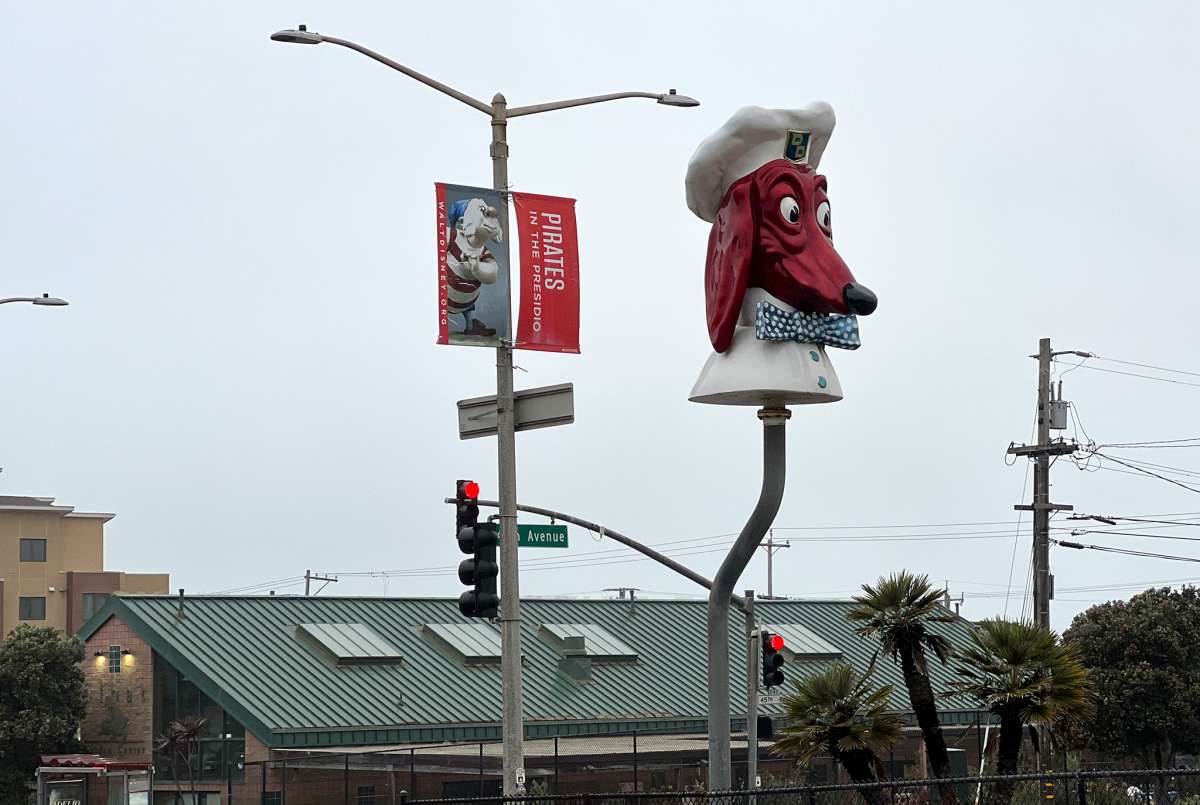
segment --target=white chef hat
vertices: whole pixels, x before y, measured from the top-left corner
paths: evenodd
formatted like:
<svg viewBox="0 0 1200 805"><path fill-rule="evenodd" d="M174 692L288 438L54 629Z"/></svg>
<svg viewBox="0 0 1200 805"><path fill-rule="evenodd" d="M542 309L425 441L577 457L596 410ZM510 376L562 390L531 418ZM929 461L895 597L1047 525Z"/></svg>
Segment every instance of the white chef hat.
<svg viewBox="0 0 1200 805"><path fill-rule="evenodd" d="M769 162L783 158L816 168L834 128L835 116L832 108L827 102L819 101L797 110L770 109L754 106L742 107L719 129L700 144L689 162L685 183L687 204L691 210L703 220L710 222L714 220L726 191L733 183Z"/></svg>

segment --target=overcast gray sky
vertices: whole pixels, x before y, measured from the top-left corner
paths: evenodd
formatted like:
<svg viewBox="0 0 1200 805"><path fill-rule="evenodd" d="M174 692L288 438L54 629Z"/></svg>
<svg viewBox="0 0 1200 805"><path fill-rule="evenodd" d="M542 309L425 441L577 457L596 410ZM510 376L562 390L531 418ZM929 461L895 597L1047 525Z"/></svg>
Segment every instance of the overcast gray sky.
<svg viewBox="0 0 1200 805"><path fill-rule="evenodd" d="M70 299L69 308L0 307L0 492L54 496L81 509L111 511L106 560L112 569L171 572L174 586L211 592L320 571L426 570L403 578L346 577L327 593L458 595L452 509L441 503L457 477L473 477L495 495L494 440L457 440L454 401L495 391L492 351L437 346L433 182L490 184L487 118L347 49L272 44L269 33L296 24L361 42L482 99L502 90L513 105L607 91L678 88L704 105L683 111L635 100L515 120L509 130L514 189L577 197L582 269L582 355L518 354L517 387L575 382L577 423L518 436L520 500L576 513L657 544L693 566L709 574L754 504L760 480L760 427L753 410L694 405L685 398L710 350L704 324L702 278L708 227L684 206L683 175L693 148L743 104L788 108L828 99L840 121L820 167L828 177L839 253L881 300L856 353L833 352L847 398L836 405L797 408L789 426L788 490L776 523L793 546L776 554L777 593L844 596L879 574L906 566L966 592L966 616L1002 613L1015 555L1010 615L1020 613L1029 561L1028 520L1013 547L1026 461L1006 468L1004 448L1030 436L1038 337L1121 360L1200 372L1195 314L1199 167L1196 98L1200 12L1192 3L825 4L611 3L385 3L49 4L5 2L0 126L0 296L47 291ZM1090 369L1158 373L1096 360L1065 377L1065 389L1093 440L1116 443L1199 436L1200 376L1173 374L1171 384ZM625 584L656 594L699 594L688 582L629 554L573 528L569 551L524 551L521 586L528 595L581 594ZM1086 511L1123 515L1200 512L1197 493L1134 474L1078 471L1064 458L1054 469L1052 498ZM1054 549L1056 627L1093 601L1130 593L1071 589L1200 576L1191 563ZM1090 535L1087 542L1200 557L1186 541ZM1200 471L1200 449L1118 454ZM953 540L827 541L827 537L937 534ZM765 556L758 557L737 586L765 590Z"/></svg>

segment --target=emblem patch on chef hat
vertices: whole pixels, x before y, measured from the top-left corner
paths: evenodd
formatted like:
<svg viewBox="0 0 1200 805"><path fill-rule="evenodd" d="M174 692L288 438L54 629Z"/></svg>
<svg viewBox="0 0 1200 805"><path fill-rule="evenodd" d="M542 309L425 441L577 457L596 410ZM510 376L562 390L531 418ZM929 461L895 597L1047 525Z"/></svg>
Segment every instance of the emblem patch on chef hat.
<svg viewBox="0 0 1200 805"><path fill-rule="evenodd" d="M796 164L807 164L808 160L809 144L811 137L811 131L787 130L784 158Z"/></svg>

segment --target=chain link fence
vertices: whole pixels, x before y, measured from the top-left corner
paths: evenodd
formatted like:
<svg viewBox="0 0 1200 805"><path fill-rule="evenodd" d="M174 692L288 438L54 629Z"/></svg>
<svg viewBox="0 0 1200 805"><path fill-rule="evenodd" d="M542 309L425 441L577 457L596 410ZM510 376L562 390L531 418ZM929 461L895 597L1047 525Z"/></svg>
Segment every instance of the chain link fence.
<svg viewBox="0 0 1200 805"><path fill-rule="evenodd" d="M525 741L526 796L512 801L519 805L652 805L661 800L662 805L925 805L942 801L936 785L953 785L960 805L996 805L1011 788L1010 805L1200 805L1200 770L1114 770L1059 772L1001 778L966 774L937 783L924 779L919 735L882 760L876 773L883 782L868 786L852 784L831 758L818 758L803 768L792 758L775 755L770 742L761 742L757 767L758 789L748 796L746 742L735 739L732 748L734 786L741 794L707 794L707 737L702 734L634 734L611 736L576 736ZM177 800L188 805L316 805L400 805L404 803L496 802L502 798L502 744L485 742L390 747L359 751L276 751L270 760L249 762L222 784L197 785L194 797L187 790ZM971 752L958 765L978 772L978 754ZM159 782L154 803L175 803Z"/></svg>
<svg viewBox="0 0 1200 805"><path fill-rule="evenodd" d="M408 801L408 805L449 805L453 803L505 803L509 805L928 805L942 802L939 786L953 786L960 805L994 805L1000 801L1017 805L1200 805L1200 769L1176 769L1172 770L1132 770L961 777L938 780L891 780L868 784L809 785L723 792L669 791L550 794L531 793L523 797L446 798Z"/></svg>

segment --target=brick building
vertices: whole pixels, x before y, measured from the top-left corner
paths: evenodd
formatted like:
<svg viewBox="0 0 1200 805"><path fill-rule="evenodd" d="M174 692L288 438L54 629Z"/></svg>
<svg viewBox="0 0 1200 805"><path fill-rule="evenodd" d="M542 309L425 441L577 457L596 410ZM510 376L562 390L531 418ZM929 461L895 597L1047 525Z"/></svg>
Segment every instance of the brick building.
<svg viewBox="0 0 1200 805"><path fill-rule="evenodd" d="M104 570L104 527L115 515L108 513L78 512L73 507L55 504L53 497L0 496L0 641L20 623L55 627L72 634L100 607L107 596L115 592L142 593L166 593L169 589L168 574L137 574Z"/></svg>
<svg viewBox="0 0 1200 805"><path fill-rule="evenodd" d="M417 797L463 796L498 791L500 720L499 630L490 623L462 619L455 599L196 596L129 596L117 593L81 628L90 705L80 733L91 751L123 761L151 760L155 767L155 802L171 802L177 788L196 791L195 803L389 803L404 789ZM705 603L701 601L529 600L523 603L523 652L528 774L532 786L562 793L703 786L706 751ZM850 601L770 601L757 603L758 621L787 638L785 674L790 678L841 660L865 669L878 645L858 637L845 617ZM962 765L978 762L979 724L989 716L961 696L940 702L943 725ZM191 761L156 753L155 743L172 721L187 715L206 719ZM893 774L922 775L921 742L915 728L888 760ZM901 712L909 709L899 668L886 661L878 663L878 681L895 685L893 704ZM760 769L767 780L796 779L791 761L767 762L769 744ZM744 691L744 655L731 652L731 690ZM965 621L935 626L954 643L966 640ZM808 779L833 781L837 769L819 761ZM935 662L929 668L936 689L944 689L950 673ZM734 761L744 763L745 740L734 740ZM763 709L780 717L778 705Z"/></svg>

